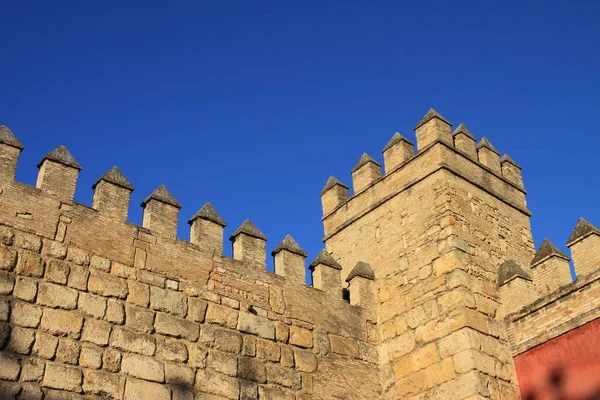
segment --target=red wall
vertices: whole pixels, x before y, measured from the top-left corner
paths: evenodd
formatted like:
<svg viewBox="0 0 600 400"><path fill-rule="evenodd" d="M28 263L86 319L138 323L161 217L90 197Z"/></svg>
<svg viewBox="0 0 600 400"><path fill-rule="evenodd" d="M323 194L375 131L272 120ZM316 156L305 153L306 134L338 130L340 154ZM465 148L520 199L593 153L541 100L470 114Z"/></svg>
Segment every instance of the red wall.
<svg viewBox="0 0 600 400"><path fill-rule="evenodd" d="M515 362L522 398L528 400L565 399L574 400L593 400L600 399L600 319L597 319L578 328L549 341L515 357Z"/></svg>

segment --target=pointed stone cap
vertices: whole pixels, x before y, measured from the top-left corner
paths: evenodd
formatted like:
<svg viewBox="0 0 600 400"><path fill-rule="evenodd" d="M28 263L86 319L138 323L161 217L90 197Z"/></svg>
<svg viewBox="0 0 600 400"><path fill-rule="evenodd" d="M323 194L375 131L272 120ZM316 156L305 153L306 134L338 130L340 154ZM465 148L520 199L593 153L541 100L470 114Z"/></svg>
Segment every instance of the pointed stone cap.
<svg viewBox="0 0 600 400"><path fill-rule="evenodd" d="M544 239L538 250L535 255L530 264L531 267L535 266L548 257L553 256L557 256L564 259L568 261L571 259L561 251L553 244L547 239Z"/></svg>
<svg viewBox="0 0 600 400"><path fill-rule="evenodd" d="M363 153L359 160L352 170L351 172L355 172L356 171L365 165L371 162L380 167L382 166L366 153Z"/></svg>
<svg viewBox="0 0 600 400"><path fill-rule="evenodd" d="M282 250L286 250L304 257L307 257L307 254L289 234L276 246L276 248L272 251L271 255L274 256Z"/></svg>
<svg viewBox="0 0 600 400"><path fill-rule="evenodd" d="M329 190L335 186L338 185L342 186L344 188L348 189L348 187L336 178L332 176L330 176L327 181L321 192L321 196L322 195Z"/></svg>
<svg viewBox="0 0 600 400"><path fill-rule="evenodd" d="M531 281L532 279L528 272L523 269L518 263L513 260L508 260L500 265L498 271L498 286L503 286L514 278L519 277Z"/></svg>
<svg viewBox="0 0 600 400"><path fill-rule="evenodd" d="M92 187L94 190L100 181L105 181L129 190L132 191L134 190L134 187L124 175L118 167L114 166L97 180Z"/></svg>
<svg viewBox="0 0 600 400"><path fill-rule="evenodd" d="M232 242L236 237L241 234L245 234L265 241L267 240L266 236L261 232L258 229L251 221L247 219L242 224L231 236L230 239Z"/></svg>
<svg viewBox="0 0 600 400"><path fill-rule="evenodd" d="M64 145L61 145L49 153L38 163L37 167L40 168L44 161L47 160L55 162L80 170L82 169L79 163L75 159Z"/></svg>
<svg viewBox="0 0 600 400"><path fill-rule="evenodd" d="M181 205L168 190L164 185L160 185L154 192L143 201L141 205L144 206L151 200L156 200L163 203L173 206L181 210Z"/></svg>
<svg viewBox="0 0 600 400"><path fill-rule="evenodd" d="M190 226L197 219L203 219L214 223L222 227L226 227L226 223L220 216L214 208L211 203L207 202L188 222Z"/></svg>
<svg viewBox="0 0 600 400"><path fill-rule="evenodd" d="M355 266L346 279L346 282L350 282L354 277L360 277L371 280L375 280L375 275L369 264L361 261L359 261Z"/></svg>
<svg viewBox="0 0 600 400"><path fill-rule="evenodd" d="M578 221L576 225L567 242L567 246L570 246L574 242L587 236L594 233L600 235L600 230L583 218L581 217Z"/></svg>
<svg viewBox="0 0 600 400"><path fill-rule="evenodd" d="M342 270L342 266L334 259L326 249L322 249L315 258L312 262L309 267L312 271L317 265L322 264L337 270Z"/></svg>
<svg viewBox="0 0 600 400"><path fill-rule="evenodd" d="M516 163L513 159L506 154L504 154L501 158L501 164L505 163L509 163L519 169L522 169L520 165Z"/></svg>
<svg viewBox="0 0 600 400"><path fill-rule="evenodd" d="M398 132L396 132L392 137L390 140L383 149L382 152L384 152L398 143L399 143L403 141L411 145L413 145L409 140Z"/></svg>
<svg viewBox="0 0 600 400"><path fill-rule="evenodd" d="M463 134L468 137L475 141L476 139L474 135L471 132L466 126L464 123L460 123L457 128L452 132L453 136L455 136L459 134Z"/></svg>
<svg viewBox="0 0 600 400"><path fill-rule="evenodd" d="M431 108L419 122L415 127L414 130L418 129L421 126L428 122L434 118L437 118L451 126L452 124L446 119L442 116L436 111L432 108Z"/></svg>
<svg viewBox="0 0 600 400"><path fill-rule="evenodd" d="M486 148L495 153L499 155L501 154L496 150L496 149L489 141L487 138L483 137L479 143L476 145L477 149L484 148Z"/></svg>
<svg viewBox="0 0 600 400"><path fill-rule="evenodd" d="M16 136L14 134L7 126L1 125L0 128L0 142L9 146L14 147L18 149L23 150L23 146Z"/></svg>

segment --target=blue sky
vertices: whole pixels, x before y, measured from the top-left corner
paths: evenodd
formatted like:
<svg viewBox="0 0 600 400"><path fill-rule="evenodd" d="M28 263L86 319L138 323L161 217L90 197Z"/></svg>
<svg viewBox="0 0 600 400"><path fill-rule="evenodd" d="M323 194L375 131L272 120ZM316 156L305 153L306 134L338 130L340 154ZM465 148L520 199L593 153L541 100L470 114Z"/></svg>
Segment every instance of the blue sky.
<svg viewBox="0 0 600 400"><path fill-rule="evenodd" d="M330 174L350 184L350 171L364 151L381 161L381 150L396 130L414 139L413 127L431 106L455 125L463 121L478 138L484 136L523 166L536 246L546 237L565 250L565 242L580 215L600 226L599 146L600 36L597 20L600 2L472 2L324 1L122 2L6 2L1 3L0 123L9 126L25 145L17 174L18 179L34 185L40 158L55 147L65 143L83 167L75 200L91 205L92 183L114 164L120 167L135 186L129 220L141 224L140 202L160 184L165 184L182 204L178 236L188 239L187 219L209 200L227 222L226 238L248 217L269 237L269 252L289 232L314 257L323 244L319 192Z"/></svg>

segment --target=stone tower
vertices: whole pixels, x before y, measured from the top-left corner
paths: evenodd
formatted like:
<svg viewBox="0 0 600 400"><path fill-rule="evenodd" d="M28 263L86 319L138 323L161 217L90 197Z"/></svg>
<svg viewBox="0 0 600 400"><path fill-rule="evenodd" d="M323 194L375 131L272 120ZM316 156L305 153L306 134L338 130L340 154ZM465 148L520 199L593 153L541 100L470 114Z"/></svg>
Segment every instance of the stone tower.
<svg viewBox="0 0 600 400"><path fill-rule="evenodd" d="M452 132L450 123L432 108L416 126L417 152L405 137L396 133L383 150L384 168L365 153L352 170L353 195L349 196L348 187L332 176L321 193L326 248L343 267L343 278L356 263L368 263L374 274L373 290L368 302L373 311L373 330L371 339L378 345L382 390L385 398L409 398L417 393L443 396L453 392L453 398L518 398L518 392L508 339L502 322L503 312L497 287L498 269L505 260L514 260L527 266L535 251L533 244L520 167L507 156L502 156L485 137L479 143L463 123Z"/></svg>

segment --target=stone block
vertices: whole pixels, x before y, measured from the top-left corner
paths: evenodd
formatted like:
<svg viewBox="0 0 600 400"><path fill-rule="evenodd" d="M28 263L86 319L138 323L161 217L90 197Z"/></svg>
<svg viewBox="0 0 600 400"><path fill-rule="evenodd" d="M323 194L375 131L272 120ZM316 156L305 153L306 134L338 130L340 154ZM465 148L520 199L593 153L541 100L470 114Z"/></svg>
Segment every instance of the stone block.
<svg viewBox="0 0 600 400"><path fill-rule="evenodd" d="M185 344L180 341L172 340L165 340L159 339L157 342L157 347L156 354L159 359L163 361L178 362L185 362L188 358L188 352Z"/></svg>
<svg viewBox="0 0 600 400"><path fill-rule="evenodd" d="M14 243L15 247L16 247L37 253L41 252L42 242L40 237L29 233L21 232L17 231L17 232L14 238Z"/></svg>
<svg viewBox="0 0 600 400"><path fill-rule="evenodd" d="M188 362L191 366L199 368L206 368L207 349L197 344L190 344L188 348L189 352L189 358Z"/></svg>
<svg viewBox="0 0 600 400"><path fill-rule="evenodd" d="M281 365L285 367L292 368L295 366L293 348L290 346L281 346L281 359L280 361Z"/></svg>
<svg viewBox="0 0 600 400"><path fill-rule="evenodd" d="M85 291L88 289L88 280L90 275L89 268L78 265L70 265L70 272L68 280L68 286L77 289Z"/></svg>
<svg viewBox="0 0 600 400"><path fill-rule="evenodd" d="M12 307L11 318L11 322L15 325L23 327L36 328L39 324L41 320L42 314L42 308L32 305L28 303L20 302L14 302Z"/></svg>
<svg viewBox="0 0 600 400"><path fill-rule="evenodd" d="M82 249L77 248L71 245L68 249L67 254L67 260L73 261L74 264L84 266L90 266L90 253Z"/></svg>
<svg viewBox="0 0 600 400"><path fill-rule="evenodd" d="M236 329L238 322L238 311L234 310L230 308L219 305L213 303L209 303L206 313L205 322L221 325L231 329Z"/></svg>
<svg viewBox="0 0 600 400"><path fill-rule="evenodd" d="M81 347L80 343L76 341L65 338L60 338L56 354L56 361L64 363L77 365L78 363Z"/></svg>
<svg viewBox="0 0 600 400"><path fill-rule="evenodd" d="M41 278L44 274L44 262L40 256L40 255L26 250L22 250L19 255L17 264L16 269L17 274L25 276ZM12 270L11 264L11 255L9 254L4 256L8 259L6 259L0 255L0 260L5 260L0 266L5 265L8 267L1 269L7 269Z"/></svg>
<svg viewBox="0 0 600 400"><path fill-rule="evenodd" d="M78 300L78 309L82 312L90 316L101 320L104 316L106 311L106 299L102 297L87 293L83 292L85 293L80 293Z"/></svg>
<svg viewBox="0 0 600 400"><path fill-rule="evenodd" d="M188 313L187 318L195 322L202 323L204 322L205 318L206 311L208 306L207 302L201 299L195 298L188 298Z"/></svg>
<svg viewBox="0 0 600 400"><path fill-rule="evenodd" d="M157 333L179 338L180 337L184 338L192 342L198 340L200 327L196 323L164 313L157 313L154 326Z"/></svg>
<svg viewBox="0 0 600 400"><path fill-rule="evenodd" d="M296 326L290 326L290 334L289 343L293 345L305 348L312 348L313 344L313 336L312 331L307 329Z"/></svg>
<svg viewBox="0 0 600 400"><path fill-rule="evenodd" d="M258 385L254 382L245 381L241 381L240 384L240 399L249 400L259 400L258 395Z"/></svg>
<svg viewBox="0 0 600 400"><path fill-rule="evenodd" d="M56 308L60 308L68 310L72 310L77 307L78 291L60 285L44 282L40 282L38 288L37 303L49 307Z"/></svg>
<svg viewBox="0 0 600 400"><path fill-rule="evenodd" d="M198 370L196 374L195 388L200 391L233 400L238 400L240 389L240 385L238 380L229 376L208 370Z"/></svg>
<svg viewBox="0 0 600 400"><path fill-rule="evenodd" d="M0 269L3 270L12 271L16 265L17 259L17 251L11 248L7 247L3 245L0 245Z"/></svg>
<svg viewBox="0 0 600 400"><path fill-rule="evenodd" d="M86 394L93 394L107 397L115 399L121 398L123 392L125 381L124 377L114 374L99 371L85 370L83 382L83 389Z"/></svg>
<svg viewBox="0 0 600 400"><path fill-rule="evenodd" d="M417 394L423 391L427 388L427 380L426 376L425 371L419 371L397 381L395 387L395 392L396 398L408 398L408 396Z"/></svg>
<svg viewBox="0 0 600 400"><path fill-rule="evenodd" d="M288 343L290 335L290 327L286 324L283 322L279 321L275 321L274 323L275 327L275 334L276 340L284 343Z"/></svg>
<svg viewBox="0 0 600 400"><path fill-rule="evenodd" d="M267 383L267 378L265 364L261 361L257 359L249 357L242 356L238 358L238 377L241 379L248 380L260 383Z"/></svg>
<svg viewBox="0 0 600 400"><path fill-rule="evenodd" d="M153 358L136 354L124 353L123 352L121 364L121 371L133 377L158 382L164 382L164 365L160 362Z"/></svg>
<svg viewBox="0 0 600 400"><path fill-rule="evenodd" d="M129 305L126 305L126 326L136 331L143 333L152 333L154 330L154 326L155 314L153 311Z"/></svg>
<svg viewBox="0 0 600 400"><path fill-rule="evenodd" d="M33 344L35 340L35 331L28 329L17 327L13 327L11 332L11 336L8 344L7 349L15 353L24 354L30 354Z"/></svg>
<svg viewBox="0 0 600 400"><path fill-rule="evenodd" d="M98 270L104 272L110 272L111 264L110 260L107 259L96 255L91 255L90 260L90 268Z"/></svg>
<svg viewBox="0 0 600 400"><path fill-rule="evenodd" d="M44 387L52 388L74 392L81 393L82 375L80 370L76 368L55 363L47 362L42 383Z"/></svg>
<svg viewBox="0 0 600 400"><path fill-rule="evenodd" d="M0 348L4 348L4 347L7 343L10 337L11 331L11 325L8 323L0 323Z"/></svg>
<svg viewBox="0 0 600 400"><path fill-rule="evenodd" d="M107 307L106 314L105 318L109 321L118 324L123 324L125 321L125 311L123 303L119 301L113 299L109 299L107 303Z"/></svg>
<svg viewBox="0 0 600 400"><path fill-rule="evenodd" d="M2 271L0 271L0 295L10 295L12 292L15 284L15 280L13 276L8 272Z"/></svg>
<svg viewBox="0 0 600 400"><path fill-rule="evenodd" d="M287 368L283 368L276 365L266 364L267 378L268 383L278 385L296 390L301 389L301 374L291 369Z"/></svg>
<svg viewBox="0 0 600 400"><path fill-rule="evenodd" d="M102 361L103 351L101 350L103 349L88 345L82 345L79 360L79 364L83 367L94 369L99 369L102 365Z"/></svg>
<svg viewBox="0 0 600 400"><path fill-rule="evenodd" d="M22 360L22 369L20 377L20 381L25 382L40 382L43 377L45 366L45 361L38 359L31 358Z"/></svg>
<svg viewBox="0 0 600 400"><path fill-rule="evenodd" d="M70 269L69 263L59 260L52 260L48 263L45 276L48 281L59 284L65 285L67 282Z"/></svg>
<svg viewBox="0 0 600 400"><path fill-rule="evenodd" d="M241 335L237 332L220 329L215 329L215 348L225 352L238 353L241 351L242 341Z"/></svg>
<svg viewBox="0 0 600 400"><path fill-rule="evenodd" d="M156 347L155 339L150 335L137 333L121 327L115 326L113 329L110 339L110 344L112 347L131 352L150 356L155 353Z"/></svg>
<svg viewBox="0 0 600 400"><path fill-rule="evenodd" d="M19 375L21 368L20 360L16 357L7 354L3 352L0 352L0 379L11 381L16 381Z"/></svg>
<svg viewBox="0 0 600 400"><path fill-rule="evenodd" d="M244 335L242 339L243 340L242 349L242 354L244 355L253 357L256 356L256 344L257 340L256 337Z"/></svg>
<svg viewBox="0 0 600 400"><path fill-rule="evenodd" d="M318 364L317 358L315 354L308 350L303 350L294 348L294 361L296 369L302 372L312 372L316 371Z"/></svg>
<svg viewBox="0 0 600 400"><path fill-rule="evenodd" d="M359 352L357 341L355 339L347 338L341 336L335 335L330 335L331 350L335 353L349 356L354 358L358 358Z"/></svg>
<svg viewBox="0 0 600 400"><path fill-rule="evenodd" d="M13 293L16 298L26 301L31 302L35 300L37 293L37 281L34 279L23 277L17 276Z"/></svg>
<svg viewBox="0 0 600 400"><path fill-rule="evenodd" d="M272 321L262 317L257 316L252 314L241 312L239 314L239 318L237 322L237 329L242 332L249 333L267 339L275 340L275 326ZM211 309L212 303L209 307L209 312Z"/></svg>
<svg viewBox="0 0 600 400"><path fill-rule="evenodd" d="M187 313L187 297L179 292L167 289L163 289L152 286L150 289L150 307L155 310L169 313L181 317L185 317Z"/></svg>
<svg viewBox="0 0 600 400"><path fill-rule="evenodd" d="M129 378L127 378L125 385L124 400L141 400L145 399L160 400L171 400L171 395L170 390L166 386L156 383Z"/></svg>
<svg viewBox="0 0 600 400"><path fill-rule="evenodd" d="M52 258L61 259L61 260L65 258L67 253L67 249L66 245L60 242L55 241L46 239L42 239L42 245L43 255Z"/></svg>
<svg viewBox="0 0 600 400"><path fill-rule="evenodd" d="M148 307L149 303L150 290L148 285L140 282L130 280L127 282L128 286L128 291L127 302L137 306L144 307Z"/></svg>
<svg viewBox="0 0 600 400"><path fill-rule="evenodd" d="M111 265L111 274L121 278L128 279L135 279L136 274L136 270L132 267L121 263L114 260Z"/></svg>
<svg viewBox="0 0 600 400"><path fill-rule="evenodd" d="M208 352L207 363L207 367L224 374L234 377L237 375L237 356L233 354L221 352L216 350L211 350Z"/></svg>
<svg viewBox="0 0 600 400"><path fill-rule="evenodd" d="M114 297L122 299L126 298L128 291L126 280L101 272L94 271L89 275L88 286L88 290L92 293L107 297Z"/></svg>
<svg viewBox="0 0 600 400"><path fill-rule="evenodd" d="M10 317L10 303L7 301L0 301L0 321L8 321Z"/></svg>
<svg viewBox="0 0 600 400"><path fill-rule="evenodd" d="M256 356L263 359L274 362L279 362L280 360L281 353L280 349L280 345L276 342L271 341L262 339L258 339L256 343Z"/></svg>
<svg viewBox="0 0 600 400"><path fill-rule="evenodd" d="M51 335L40 332L36 332L36 338L35 343L33 349L34 353L38 356L47 359L51 359L55 356L58 343L58 338Z"/></svg>
<svg viewBox="0 0 600 400"><path fill-rule="evenodd" d="M468 349L480 347L480 343L479 336L476 332L469 328L465 328L458 330L439 340L439 349L440 357L446 358Z"/></svg>
<svg viewBox="0 0 600 400"><path fill-rule="evenodd" d="M118 350L110 349L111 348L104 350L102 361L102 365L105 370L112 372L117 372L120 370L122 358L122 354Z"/></svg>
<svg viewBox="0 0 600 400"><path fill-rule="evenodd" d="M411 359L412 367L413 371L418 371L427 367L439 361L439 357L436 345L435 343L429 343L417 349L411 353Z"/></svg>
<svg viewBox="0 0 600 400"><path fill-rule="evenodd" d="M393 368L394 376L397 381L411 374L413 370L412 369L412 364L410 355L402 357L394 362L392 368Z"/></svg>
<svg viewBox="0 0 600 400"><path fill-rule="evenodd" d="M96 320L92 318L87 318L84 325L82 337L82 340L97 344L98 345L103 346L107 345L110 336L111 330L111 326L108 322Z"/></svg>
<svg viewBox="0 0 600 400"><path fill-rule="evenodd" d="M6 226L0 226L0 243L9 246L13 244L14 234L14 233L11 228L10 228Z"/></svg>
<svg viewBox="0 0 600 400"><path fill-rule="evenodd" d="M195 369L184 364L176 363L164 363L165 371L165 377L166 383L170 384L176 387L193 388L195 376Z"/></svg>

